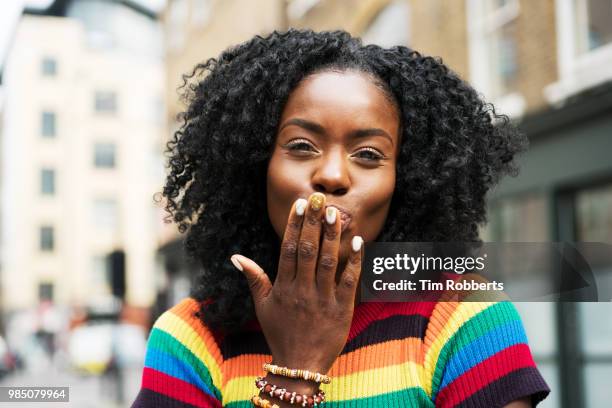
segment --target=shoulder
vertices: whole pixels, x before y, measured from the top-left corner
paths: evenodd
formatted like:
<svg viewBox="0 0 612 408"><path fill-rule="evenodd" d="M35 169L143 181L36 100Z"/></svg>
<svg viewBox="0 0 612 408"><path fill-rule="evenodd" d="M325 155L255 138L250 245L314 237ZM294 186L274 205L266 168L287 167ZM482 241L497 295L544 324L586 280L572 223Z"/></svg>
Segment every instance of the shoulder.
<svg viewBox="0 0 612 408"><path fill-rule="evenodd" d="M498 302L438 302L432 312L424 340L425 350L425 367L429 380L429 393L436 401L436 406L453 406L471 399L492 398L498 402L500 406L515 399L531 395L535 404L545 397L549 391L533 360L521 319L514 305L508 301Z"/></svg>
<svg viewBox="0 0 612 408"><path fill-rule="evenodd" d="M155 322L149 334L142 387L174 398L191 396L195 398L199 395L203 394L212 400L221 400L221 393L222 375L221 368L223 361L216 337L212 331L207 328L196 314L200 309L200 303L193 298L186 298L160 315Z"/></svg>

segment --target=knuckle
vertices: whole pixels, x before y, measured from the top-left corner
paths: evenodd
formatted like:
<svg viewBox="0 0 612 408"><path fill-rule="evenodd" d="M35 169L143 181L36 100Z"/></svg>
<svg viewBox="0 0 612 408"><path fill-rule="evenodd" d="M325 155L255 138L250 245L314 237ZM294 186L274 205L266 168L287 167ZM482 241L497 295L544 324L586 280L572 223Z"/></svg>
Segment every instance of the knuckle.
<svg viewBox="0 0 612 408"><path fill-rule="evenodd" d="M282 256L288 259L291 258L295 257L297 253L297 246L295 242L293 241L287 241L282 243L281 248L281 256Z"/></svg>
<svg viewBox="0 0 612 408"><path fill-rule="evenodd" d="M341 283L344 288L349 289L353 289L357 286L357 281L356 277L352 274L348 273L342 278L342 282Z"/></svg>
<svg viewBox="0 0 612 408"><path fill-rule="evenodd" d="M306 221L309 225L314 226L320 224L320 221L316 214L311 214L306 217Z"/></svg>
<svg viewBox="0 0 612 408"><path fill-rule="evenodd" d="M337 238L338 234L335 229L331 228L326 228L324 235L325 239L331 241L335 240Z"/></svg>
<svg viewBox="0 0 612 408"><path fill-rule="evenodd" d="M299 230L301 226L301 223L299 219L290 219L288 222L288 223L287 227L292 230Z"/></svg>
<svg viewBox="0 0 612 408"><path fill-rule="evenodd" d="M325 255L321 255L319 262L320 268L327 271L332 270L334 269L337 264L337 259L335 256L327 254L323 254Z"/></svg>
<svg viewBox="0 0 612 408"><path fill-rule="evenodd" d="M309 308L310 302L310 298L304 294L298 294L292 299L291 306L292 306L294 310L301 311L307 311Z"/></svg>
<svg viewBox="0 0 612 408"><path fill-rule="evenodd" d="M317 254L317 247L313 242L309 241L300 241L299 246L299 255L302 259L307 260L312 260Z"/></svg>
<svg viewBox="0 0 612 408"><path fill-rule="evenodd" d="M361 264L361 260L359 256L357 255L351 255L353 256L349 256L349 264L353 266L358 266Z"/></svg>
<svg viewBox="0 0 612 408"><path fill-rule="evenodd" d="M272 293L272 300L277 304L282 304L282 303L284 300L284 296L277 290L273 290Z"/></svg>

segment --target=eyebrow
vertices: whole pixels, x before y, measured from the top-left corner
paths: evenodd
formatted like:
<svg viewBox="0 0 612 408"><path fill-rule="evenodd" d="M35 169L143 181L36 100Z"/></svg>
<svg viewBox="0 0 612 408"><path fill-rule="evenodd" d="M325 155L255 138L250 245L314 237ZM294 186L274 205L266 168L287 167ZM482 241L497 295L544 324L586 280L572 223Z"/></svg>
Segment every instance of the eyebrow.
<svg viewBox="0 0 612 408"><path fill-rule="evenodd" d="M316 134L323 135L326 133L324 127L316 123L307 120L296 118L294 118L287 121L280 127L279 132L286 127L290 125L294 125L302 128ZM390 141L392 146L394 146L393 139L387 132L382 129L378 128L367 128L363 129L358 129L351 132L350 135L355 138L359 138L371 136L381 136L386 137Z"/></svg>

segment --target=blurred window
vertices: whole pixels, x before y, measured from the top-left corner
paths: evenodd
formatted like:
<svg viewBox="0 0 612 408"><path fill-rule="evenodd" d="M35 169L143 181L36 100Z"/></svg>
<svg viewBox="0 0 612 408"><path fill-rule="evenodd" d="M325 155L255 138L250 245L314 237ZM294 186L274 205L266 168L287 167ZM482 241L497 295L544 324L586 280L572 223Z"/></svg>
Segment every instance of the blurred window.
<svg viewBox="0 0 612 408"><path fill-rule="evenodd" d="M409 10L409 5L404 1L393 1L381 10L372 21L365 31L362 36L364 43L369 44L376 44L385 47L390 47L400 45L406 46L409 45L409 32L410 34L409 21L410 17Z"/></svg>
<svg viewBox="0 0 612 408"><path fill-rule="evenodd" d="M167 40L168 46L171 51L179 51L184 45L186 37L186 24L189 12L188 7L189 5L187 0L174 0L170 2L167 21Z"/></svg>
<svg viewBox="0 0 612 408"><path fill-rule="evenodd" d="M95 94L94 108L97 113L115 113L117 109L117 97L115 92L109 91L96 91Z"/></svg>
<svg viewBox="0 0 612 408"><path fill-rule="evenodd" d="M117 204L114 199L104 198L98 198L93 201L92 222L97 228L105 230L115 230L118 222L117 209Z"/></svg>
<svg viewBox="0 0 612 408"><path fill-rule="evenodd" d="M111 143L95 143L94 148L94 163L95 167L100 168L114 168L116 163L115 156L116 158L116 148L115 144Z"/></svg>
<svg viewBox="0 0 612 408"><path fill-rule="evenodd" d="M39 231L40 235L40 241L39 243L41 251L50 251L54 250L54 228L51 226L42 226Z"/></svg>
<svg viewBox="0 0 612 408"><path fill-rule="evenodd" d="M39 286L38 290L39 294L39 301L53 301L54 287L55 286L51 283L40 283Z"/></svg>
<svg viewBox="0 0 612 408"><path fill-rule="evenodd" d="M41 71L43 76L55 76L57 72L57 64L55 59L50 57L44 57L41 63Z"/></svg>
<svg viewBox="0 0 612 408"><path fill-rule="evenodd" d="M482 229L482 237L484 241L503 242L545 242L549 240L549 225L546 198L543 194L533 193L493 201L489 204L488 215L489 223Z"/></svg>
<svg viewBox="0 0 612 408"><path fill-rule="evenodd" d="M488 98L502 98L517 92L519 87L517 83L519 67L517 47L517 18L520 12L519 0L468 0L468 25L470 32L470 42L472 65L478 65L473 67L475 82L483 82L476 85L482 88Z"/></svg>
<svg viewBox="0 0 612 408"><path fill-rule="evenodd" d="M574 0L574 13L576 28L576 54L583 54L607 44L612 43L612 1L608 0Z"/></svg>
<svg viewBox="0 0 612 408"><path fill-rule="evenodd" d="M41 117L41 130L42 136L47 137L55 137L56 133L56 116L54 112L48 111L43 111Z"/></svg>
<svg viewBox="0 0 612 408"><path fill-rule="evenodd" d="M43 168L41 171L41 193L44 195L55 195L55 169Z"/></svg>
<svg viewBox="0 0 612 408"><path fill-rule="evenodd" d="M517 42L517 18L519 14L519 7L518 0L485 0L484 4L485 10L485 21L488 61L491 74L491 86L492 94L496 96L503 96L516 90L517 84L518 65Z"/></svg>
<svg viewBox="0 0 612 408"><path fill-rule="evenodd" d="M606 406L610 402L609 381L612 376L612 318L612 303L608 302L593 303L589 302L580 302L578 306L580 333L582 348L580 361L584 362L585 392L587 406L592 407ZM576 232L578 241L612 243L612 184L580 191L576 197ZM598 276L603 278L608 277L607 282L612 282L612 270L597 270Z"/></svg>

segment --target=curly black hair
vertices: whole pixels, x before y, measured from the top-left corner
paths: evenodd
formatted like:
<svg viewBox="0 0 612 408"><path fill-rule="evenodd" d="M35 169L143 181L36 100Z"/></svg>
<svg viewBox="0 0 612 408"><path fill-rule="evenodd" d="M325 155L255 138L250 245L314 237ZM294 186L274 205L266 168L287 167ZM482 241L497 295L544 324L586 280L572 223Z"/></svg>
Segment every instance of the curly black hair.
<svg viewBox="0 0 612 408"><path fill-rule="evenodd" d="M187 232L185 243L187 253L202 264L191 295L207 309L198 315L209 328L229 333L238 331L256 315L246 279L229 261L229 255L238 252L257 261L274 282L280 244L268 218L266 203L266 172L282 111L289 95L299 82L308 75L326 70L359 71L367 74L391 93L400 113L401 143L397 166L396 186L387 219L377 241L449 241L480 242L478 225L486 222L485 194L503 175L519 173L514 156L528 147L527 138L513 126L505 115L498 115L492 105L483 101L473 88L445 66L440 58L427 56L404 46L385 48L375 45L363 45L361 40L344 31L317 32L292 29L285 32L276 31L265 37L257 36L197 65L191 73L183 76L182 95L187 107L179 116L181 127L167 144L169 173L162 193L166 200L167 222L177 222L181 233Z"/></svg>

